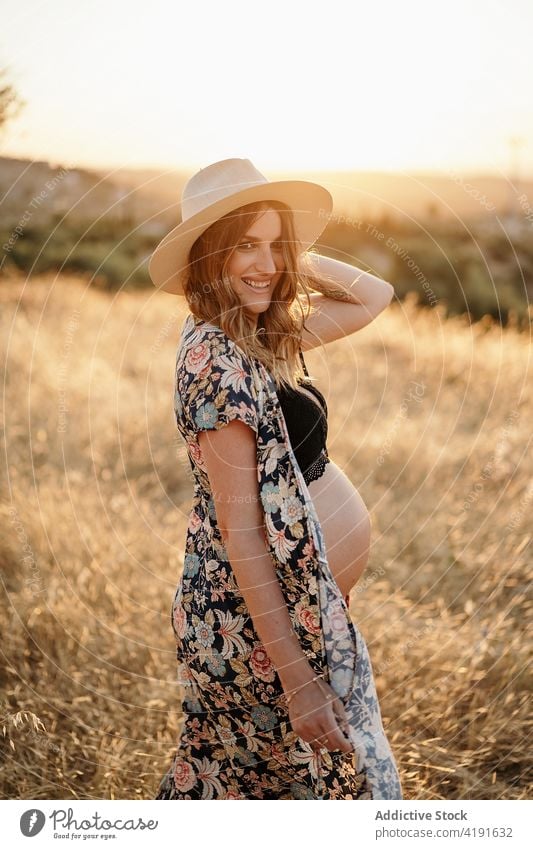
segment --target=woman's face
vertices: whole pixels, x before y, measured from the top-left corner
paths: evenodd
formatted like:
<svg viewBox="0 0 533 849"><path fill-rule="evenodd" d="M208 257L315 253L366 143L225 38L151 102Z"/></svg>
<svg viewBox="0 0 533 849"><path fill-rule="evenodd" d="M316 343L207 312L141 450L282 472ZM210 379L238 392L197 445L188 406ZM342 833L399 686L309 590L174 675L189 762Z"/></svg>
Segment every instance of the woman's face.
<svg viewBox="0 0 533 849"><path fill-rule="evenodd" d="M268 309L276 286L285 268L281 243L282 233L282 224L280 215L276 210L268 209L261 213L257 219L246 231L239 241L229 261L227 269L232 289L238 297L248 314L257 316Z"/></svg>

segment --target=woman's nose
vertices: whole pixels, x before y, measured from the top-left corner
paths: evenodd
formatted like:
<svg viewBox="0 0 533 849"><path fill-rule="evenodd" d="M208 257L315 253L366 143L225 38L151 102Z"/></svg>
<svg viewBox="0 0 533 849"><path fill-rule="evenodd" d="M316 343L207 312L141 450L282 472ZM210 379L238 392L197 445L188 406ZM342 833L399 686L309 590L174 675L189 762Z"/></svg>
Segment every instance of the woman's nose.
<svg viewBox="0 0 533 849"><path fill-rule="evenodd" d="M268 248L263 248L261 251L256 263L257 270L264 273L270 273L274 274L277 270L277 268L274 257L271 250Z"/></svg>

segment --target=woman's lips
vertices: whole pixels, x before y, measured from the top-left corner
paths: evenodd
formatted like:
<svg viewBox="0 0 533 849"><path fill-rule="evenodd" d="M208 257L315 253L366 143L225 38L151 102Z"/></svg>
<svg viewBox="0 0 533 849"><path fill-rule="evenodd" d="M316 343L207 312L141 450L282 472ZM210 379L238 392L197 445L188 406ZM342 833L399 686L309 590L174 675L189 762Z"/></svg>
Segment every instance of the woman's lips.
<svg viewBox="0 0 533 849"><path fill-rule="evenodd" d="M255 291L263 291L269 288L271 280L265 281L254 281L253 279L249 278L242 277L241 280L250 288Z"/></svg>

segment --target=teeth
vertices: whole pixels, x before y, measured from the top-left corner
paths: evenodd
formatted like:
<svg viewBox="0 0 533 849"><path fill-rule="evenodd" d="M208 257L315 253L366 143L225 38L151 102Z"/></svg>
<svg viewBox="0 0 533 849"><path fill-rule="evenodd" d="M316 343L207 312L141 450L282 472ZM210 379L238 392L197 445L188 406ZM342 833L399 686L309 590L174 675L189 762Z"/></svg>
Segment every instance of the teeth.
<svg viewBox="0 0 533 849"><path fill-rule="evenodd" d="M252 288L255 289L266 289L270 285L270 281L265 282L261 283L244 278L242 278L243 281Z"/></svg>

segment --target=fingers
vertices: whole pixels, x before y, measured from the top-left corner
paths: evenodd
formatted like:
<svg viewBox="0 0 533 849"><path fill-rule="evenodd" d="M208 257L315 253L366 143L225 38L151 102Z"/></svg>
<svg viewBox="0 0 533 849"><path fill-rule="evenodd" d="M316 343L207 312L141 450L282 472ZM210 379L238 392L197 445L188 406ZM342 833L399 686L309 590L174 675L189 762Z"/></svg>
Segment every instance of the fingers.
<svg viewBox="0 0 533 849"><path fill-rule="evenodd" d="M345 753L348 753L352 751L352 745L349 739L344 735L340 729L336 729L336 730L329 734L328 738L333 741L334 745L332 750L339 750Z"/></svg>
<svg viewBox="0 0 533 849"><path fill-rule="evenodd" d="M307 741L315 753L323 749L348 753L355 751L351 740L349 722L342 701L326 683L319 680L326 702L303 715L309 720L313 715L313 721L304 723L308 726L305 733L303 727L299 732L301 737Z"/></svg>
<svg viewBox="0 0 533 849"><path fill-rule="evenodd" d="M348 753L353 751L353 746L349 737L347 720L341 720L338 725L333 715L332 722L328 723L329 727L326 731L326 725L322 725L323 734L317 734L310 743L314 751L319 751L322 747L330 751L335 751L340 750L341 752Z"/></svg>
<svg viewBox="0 0 533 849"><path fill-rule="evenodd" d="M333 708L336 714L338 721L340 727L347 738L350 739L350 735L349 730L350 728L348 719L342 702L338 697L333 704Z"/></svg>
<svg viewBox="0 0 533 849"><path fill-rule="evenodd" d="M333 710L334 717L338 726L330 732L340 744L335 747L345 752L353 751L353 746L350 739L349 728L349 723L342 700L339 697L332 694L328 687L328 692L327 697Z"/></svg>
<svg viewBox="0 0 533 849"><path fill-rule="evenodd" d="M340 730L334 730L315 738L310 742L311 747L315 752L324 749L331 751L340 751L345 753L349 753L353 751L353 747L350 741L342 734Z"/></svg>

